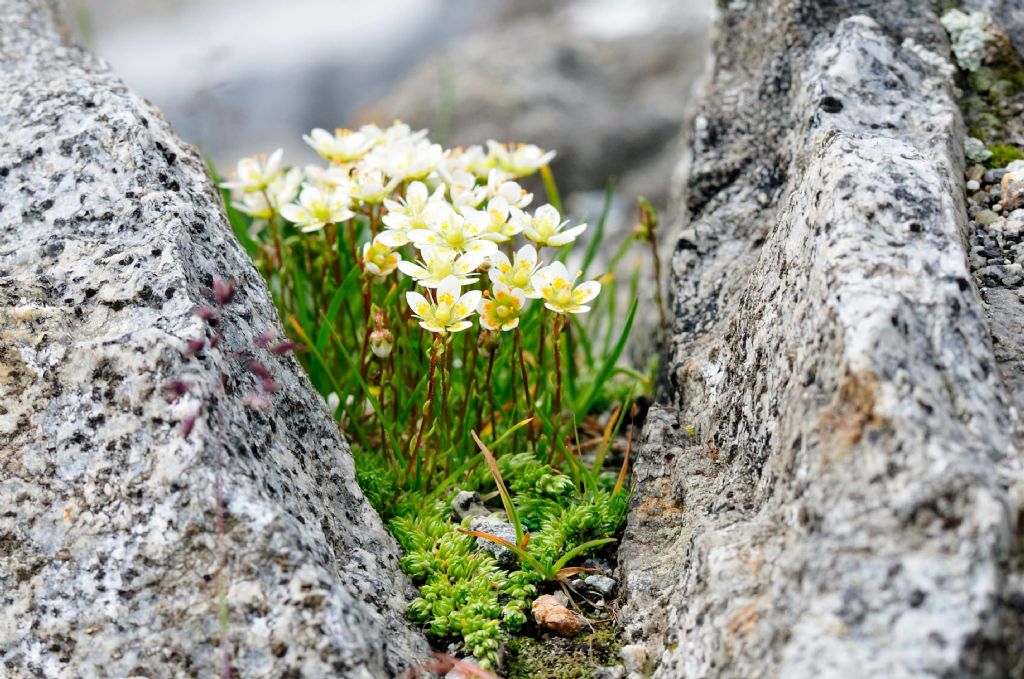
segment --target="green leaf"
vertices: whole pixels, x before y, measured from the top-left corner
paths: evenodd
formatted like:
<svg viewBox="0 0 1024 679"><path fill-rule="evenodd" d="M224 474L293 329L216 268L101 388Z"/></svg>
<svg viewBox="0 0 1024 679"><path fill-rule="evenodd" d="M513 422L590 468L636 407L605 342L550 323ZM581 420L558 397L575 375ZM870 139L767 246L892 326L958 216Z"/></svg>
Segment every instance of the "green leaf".
<svg viewBox="0 0 1024 679"><path fill-rule="evenodd" d="M609 181L606 191L601 214L596 225L585 254L581 269L585 278L588 269L595 257L599 247L602 243L607 218L610 211L614 194L614 181Z"/></svg>
<svg viewBox="0 0 1024 679"><path fill-rule="evenodd" d="M579 415L586 415L593 404L598 397L602 388L611 375L628 339L635 317L639 300L634 298L625 322L623 329L613 350L607 355L588 395L576 410Z"/></svg>

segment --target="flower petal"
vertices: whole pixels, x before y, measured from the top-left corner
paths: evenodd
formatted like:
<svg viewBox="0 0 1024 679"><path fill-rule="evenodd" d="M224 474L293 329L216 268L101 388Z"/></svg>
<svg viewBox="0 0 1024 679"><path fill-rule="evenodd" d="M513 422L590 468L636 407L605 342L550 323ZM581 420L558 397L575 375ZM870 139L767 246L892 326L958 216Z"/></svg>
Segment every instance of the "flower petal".
<svg viewBox="0 0 1024 679"><path fill-rule="evenodd" d="M600 293L601 285L598 281L589 281L579 285L574 289L572 294L573 302L578 305L584 304L594 299Z"/></svg>
<svg viewBox="0 0 1024 679"><path fill-rule="evenodd" d="M414 291L408 291L406 294L406 300L414 314L422 318L429 313L431 305L424 296Z"/></svg>

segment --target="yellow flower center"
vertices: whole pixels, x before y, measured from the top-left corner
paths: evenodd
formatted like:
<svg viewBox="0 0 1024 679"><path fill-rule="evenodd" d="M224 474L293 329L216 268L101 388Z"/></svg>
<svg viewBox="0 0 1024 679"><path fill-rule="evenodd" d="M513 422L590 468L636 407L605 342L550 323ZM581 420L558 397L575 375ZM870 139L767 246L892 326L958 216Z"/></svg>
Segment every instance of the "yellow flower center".
<svg viewBox="0 0 1024 679"><path fill-rule="evenodd" d="M530 283L530 273L528 268L523 266L518 266L511 274L508 278L510 286L523 289L529 288Z"/></svg>
<svg viewBox="0 0 1024 679"><path fill-rule="evenodd" d="M445 302L440 302L434 312L434 320L440 325L447 325L451 319L451 306Z"/></svg>
<svg viewBox="0 0 1024 679"><path fill-rule="evenodd" d="M566 281L560 279L552 282L552 290L551 301L554 305L563 308L571 307L573 303L572 294L572 286Z"/></svg>

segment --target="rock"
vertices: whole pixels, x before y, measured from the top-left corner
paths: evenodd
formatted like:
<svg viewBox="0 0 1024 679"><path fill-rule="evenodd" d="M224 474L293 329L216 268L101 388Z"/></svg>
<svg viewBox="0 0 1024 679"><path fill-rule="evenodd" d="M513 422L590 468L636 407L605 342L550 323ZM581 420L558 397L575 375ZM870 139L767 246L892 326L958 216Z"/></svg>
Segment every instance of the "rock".
<svg viewBox="0 0 1024 679"><path fill-rule="evenodd" d="M648 656L646 647L639 644L628 644L621 647L619 654L623 661L625 669L627 673L643 673L647 664Z"/></svg>
<svg viewBox="0 0 1024 679"><path fill-rule="evenodd" d="M505 520L491 516L473 518L470 523L470 530L486 533L505 540L514 544L517 540L514 526ZM509 568L514 566L519 562L516 554L507 548L493 541L477 537L477 546L491 553L502 567Z"/></svg>
<svg viewBox="0 0 1024 679"><path fill-rule="evenodd" d="M484 505L478 492L474 491L459 491L451 501L452 514L456 521L461 522L466 519L485 516L489 513Z"/></svg>
<svg viewBox="0 0 1024 679"><path fill-rule="evenodd" d="M983 182L986 184L998 184L1006 173L1008 171L1004 168L995 169L986 171L983 178Z"/></svg>
<svg viewBox="0 0 1024 679"><path fill-rule="evenodd" d="M975 180L971 180L966 183L966 189L969 191L978 191L981 186L979 182Z"/></svg>
<svg viewBox="0 0 1024 679"><path fill-rule="evenodd" d="M604 667L600 667L594 670L593 677L595 679L624 679L626 672L625 668L620 665L618 666Z"/></svg>
<svg viewBox="0 0 1024 679"><path fill-rule="evenodd" d="M1014 210L1024 207L1024 171L1010 171L1003 176L1001 182L1001 193L1002 195L1000 204L1003 209Z"/></svg>
<svg viewBox="0 0 1024 679"><path fill-rule="evenodd" d="M626 638L649 647L654 677L1010 676L1023 650L1021 616L1012 603L1022 598L1024 551L1018 524L1024 493L1019 418L1024 370L1018 294L1004 288L983 307L968 265L964 241L962 126L949 79L920 50L948 59L945 37L928 0L865 1L776 0L722 13L708 81L695 119L692 161L681 172L680 235L672 263L673 324L662 392L648 415L637 450L629 519L618 556ZM996 354L989 328L1000 328Z"/></svg>
<svg viewBox="0 0 1024 679"><path fill-rule="evenodd" d="M612 175L631 206L638 192L663 205L678 152L676 139L686 112L689 91L704 63L712 0L673 2L658 0L600 3L577 0L549 4L549 14L496 22L492 29L463 39L445 53L424 62L386 96L365 108L361 117L365 120L388 120L399 117L413 125L432 128L432 137L448 145L481 144L490 137L500 141L527 141L559 151L553 169L563 195L587 189L603 190Z"/></svg>
<svg viewBox="0 0 1024 679"><path fill-rule="evenodd" d="M533 602L531 609L534 620L540 627L562 636L574 636L579 633L581 626L580 621L576 615L552 595L542 595Z"/></svg>
<svg viewBox="0 0 1024 679"><path fill-rule="evenodd" d="M969 166L965 172L965 178L969 181L981 181L983 178L986 170L984 166L979 164L976 164Z"/></svg>
<svg viewBox="0 0 1024 679"><path fill-rule="evenodd" d="M413 591L399 569L398 548L356 485L352 458L325 406L292 356L274 356L255 348L261 332L282 329L266 287L232 234L198 152L177 139L160 113L126 88L101 60L66 43L49 1L0 0L0 290L0 507L0 664L12 677L221 676L219 589L222 584L228 616L226 647L235 676L392 676L429 653L424 637L404 620L405 603ZM192 309L213 303L212 276L233 277L238 289L221 322L222 343L190 359L182 351L204 328ZM257 353L280 387L267 410L253 410L242 403L253 379L239 365L238 353ZM183 379L192 391L176 403L167 403L161 385L172 379ZM186 440L179 423L204 401L211 407ZM222 369L230 372L225 392L215 387ZM219 505L225 517L220 537L216 528Z"/></svg>
<svg viewBox="0 0 1024 679"><path fill-rule="evenodd" d="M999 217L993 210L982 210L973 218L978 222L982 224L989 225L999 219Z"/></svg>
<svg viewBox="0 0 1024 679"><path fill-rule="evenodd" d="M609 577L601 575L588 575L582 582L582 590L592 592L606 599L612 598L617 584L615 580Z"/></svg>

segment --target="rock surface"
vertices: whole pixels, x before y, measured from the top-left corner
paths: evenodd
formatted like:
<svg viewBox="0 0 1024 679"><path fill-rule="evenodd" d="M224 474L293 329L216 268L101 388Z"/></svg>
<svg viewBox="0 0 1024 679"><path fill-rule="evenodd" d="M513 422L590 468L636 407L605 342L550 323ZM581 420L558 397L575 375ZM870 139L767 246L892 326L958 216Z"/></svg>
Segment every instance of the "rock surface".
<svg viewBox="0 0 1024 679"><path fill-rule="evenodd" d="M1021 674L1024 542L1019 523L1024 491L1017 399L1022 361L1019 348L994 343L1021 311L1015 291L982 301L968 262L961 122L948 77L948 43L928 0L779 0L771 3L732 2L719 21L712 68L695 123L693 159L682 187L684 218L672 265L673 330L662 402L651 409L638 453L635 492L620 558L627 635L651 648L656 677L1012 676Z"/></svg>
<svg viewBox="0 0 1024 679"><path fill-rule="evenodd" d="M267 290L226 226L220 201L194 148L181 144L160 114L124 87L100 60L65 43L49 4L43 0L0 0L0 274L0 571L0 666L8 677L221 676L216 520L219 476L223 492L225 576L229 650L235 677L317 676L388 677L427 653L426 642L403 618L410 587L398 569L398 550L355 484L352 459L325 405L291 356L264 359L281 388L266 411L249 410L241 402L253 378L230 366L253 349L261 332L281 328ZM216 274L237 279L239 292L223 317L221 345L191 360L182 356L185 343L203 331L193 308L212 304L211 279ZM208 417L184 440L178 422L203 400L211 404ZM172 377L188 381L192 393L173 405L165 400L160 386ZM213 387L222 368L230 374L223 391Z"/></svg>

